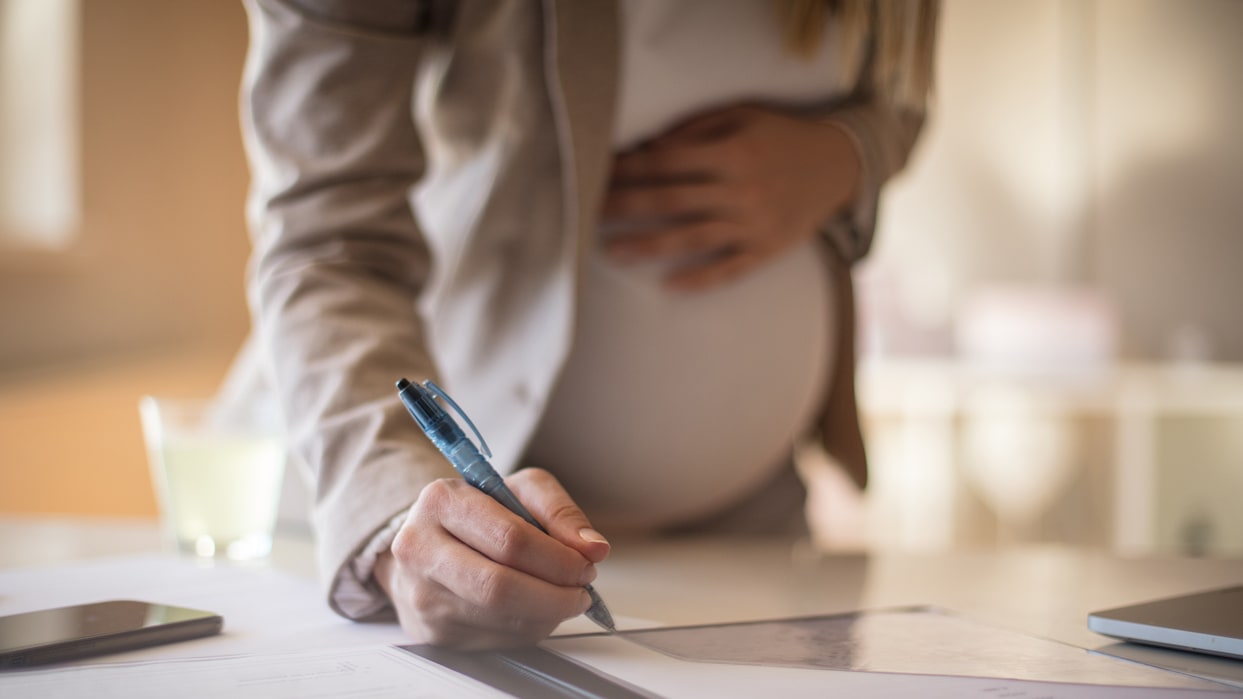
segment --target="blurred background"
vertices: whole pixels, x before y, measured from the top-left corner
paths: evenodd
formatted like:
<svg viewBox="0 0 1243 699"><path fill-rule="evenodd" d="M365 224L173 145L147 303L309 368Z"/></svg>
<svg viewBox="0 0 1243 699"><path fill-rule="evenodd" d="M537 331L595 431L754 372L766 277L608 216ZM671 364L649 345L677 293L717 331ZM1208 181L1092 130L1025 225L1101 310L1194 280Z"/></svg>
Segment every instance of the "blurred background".
<svg viewBox="0 0 1243 699"><path fill-rule="evenodd" d="M887 191L876 248L858 271L861 334L860 391L874 476L865 500L835 489L832 474L813 469L812 519L823 545L927 551L1028 542L1072 543L1134 553L1243 554L1243 277L1237 271L1243 250L1243 3L1231 0L947 0L942 7L935 110L910 167ZM242 210L248 179L240 142L237 97L248 32L241 4L216 0L0 0L0 513L154 517L156 512L136 409L141 394L206 395L216 388L248 328L243 282L249 246ZM285 515L296 520L301 505L294 488Z"/></svg>

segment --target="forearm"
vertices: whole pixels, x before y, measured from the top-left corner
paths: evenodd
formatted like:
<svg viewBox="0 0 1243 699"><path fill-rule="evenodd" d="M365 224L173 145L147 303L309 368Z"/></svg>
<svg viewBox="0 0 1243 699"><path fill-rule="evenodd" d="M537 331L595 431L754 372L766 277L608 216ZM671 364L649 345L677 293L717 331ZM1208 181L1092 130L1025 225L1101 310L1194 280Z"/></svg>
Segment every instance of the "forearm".
<svg viewBox="0 0 1243 699"><path fill-rule="evenodd" d="M414 303L429 272L430 259L407 203L408 191L422 174L424 158L409 113L419 45L416 36L375 26L382 18L370 15L366 26L337 22L280 0L248 0L253 38L243 93L244 132L253 175L250 210L254 248L249 289L253 318L285 414L293 453L315 476L314 516L324 577L335 589L351 571L348 562L388 520L411 503L425 484L444 474L445 467L405 417L392 385L397 377L435 375Z"/></svg>
<svg viewBox="0 0 1243 699"><path fill-rule="evenodd" d="M859 179L852 200L843 215L829 220L823 231L842 258L849 263L855 262L868 253L874 236L881 191L885 183L905 167L921 132L925 118L923 112L896 108L872 97L861 101L853 102L831 112L825 118L825 122L838 128L849 138L859 165Z"/></svg>

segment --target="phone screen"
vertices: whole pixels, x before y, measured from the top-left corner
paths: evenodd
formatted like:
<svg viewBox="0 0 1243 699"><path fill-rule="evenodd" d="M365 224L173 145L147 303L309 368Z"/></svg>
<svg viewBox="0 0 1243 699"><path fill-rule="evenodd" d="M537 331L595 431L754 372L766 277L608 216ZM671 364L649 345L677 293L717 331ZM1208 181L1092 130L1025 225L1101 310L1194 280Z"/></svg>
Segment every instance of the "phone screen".
<svg viewBox="0 0 1243 699"><path fill-rule="evenodd" d="M0 617L0 667L34 664L131 649L144 646L193 638L218 633L222 626L222 618L210 612L180 607L129 600L114 600L45 610Z"/></svg>

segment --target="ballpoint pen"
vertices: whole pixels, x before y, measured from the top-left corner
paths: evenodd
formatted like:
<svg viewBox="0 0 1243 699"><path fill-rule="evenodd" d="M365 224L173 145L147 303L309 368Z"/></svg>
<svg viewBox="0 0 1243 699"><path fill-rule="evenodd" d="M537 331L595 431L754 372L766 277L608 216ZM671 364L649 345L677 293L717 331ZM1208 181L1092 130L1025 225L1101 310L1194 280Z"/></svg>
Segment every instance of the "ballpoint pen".
<svg viewBox="0 0 1243 699"><path fill-rule="evenodd" d="M414 384L403 378L396 384L401 401L429 439L468 483L488 495L514 513L547 535L547 529L537 521L506 485L499 473L486 460L491 454L482 436L464 411L438 386L430 380L424 381L422 385ZM592 603L585 613L587 617L610 633L616 630L612 616L599 595L591 585L585 585ZM437 396L458 414L478 439L482 453L467 436L455 419L436 402Z"/></svg>

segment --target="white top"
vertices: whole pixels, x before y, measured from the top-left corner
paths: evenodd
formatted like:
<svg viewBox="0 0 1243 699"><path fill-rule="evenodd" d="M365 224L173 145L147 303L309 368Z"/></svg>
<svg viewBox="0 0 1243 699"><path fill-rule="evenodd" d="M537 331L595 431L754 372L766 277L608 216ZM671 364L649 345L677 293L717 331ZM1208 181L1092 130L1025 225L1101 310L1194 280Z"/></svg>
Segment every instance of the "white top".
<svg viewBox="0 0 1243 699"><path fill-rule="evenodd" d="M665 526L696 519L739 500L786 465L793 440L814 421L833 356L831 285L815 239L785 253L736 282L705 292L670 292L660 286L669 263L617 264L597 249L590 251L573 348L527 453L527 463L554 471L597 526L608 531ZM629 0L621 5L623 40L615 142L619 151L664 131L690 115L747 100L791 104L822 100L844 86L831 34L814 60L802 60L784 52L779 22L769 0Z"/></svg>

